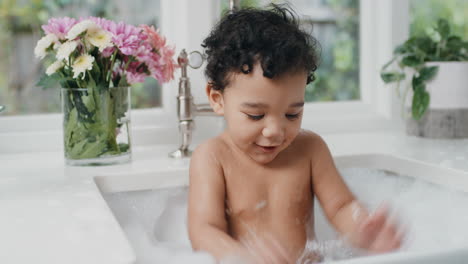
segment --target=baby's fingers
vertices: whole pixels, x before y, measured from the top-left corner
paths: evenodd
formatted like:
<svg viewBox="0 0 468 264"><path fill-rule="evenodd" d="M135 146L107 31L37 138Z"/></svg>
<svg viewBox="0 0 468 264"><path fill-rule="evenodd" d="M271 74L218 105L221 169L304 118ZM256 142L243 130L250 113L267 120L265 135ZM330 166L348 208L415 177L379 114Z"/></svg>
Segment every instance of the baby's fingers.
<svg viewBox="0 0 468 264"><path fill-rule="evenodd" d="M370 245L374 241L385 224L387 216L387 211L386 207L382 207L377 210L374 214L368 216L368 218L360 225L359 230L359 235L361 238L360 240L364 243L368 245Z"/></svg>
<svg viewBox="0 0 468 264"><path fill-rule="evenodd" d="M382 229L379 233L377 237L370 250L377 253L390 251L400 248L403 238L402 232L398 232L398 226L389 219L388 219Z"/></svg>

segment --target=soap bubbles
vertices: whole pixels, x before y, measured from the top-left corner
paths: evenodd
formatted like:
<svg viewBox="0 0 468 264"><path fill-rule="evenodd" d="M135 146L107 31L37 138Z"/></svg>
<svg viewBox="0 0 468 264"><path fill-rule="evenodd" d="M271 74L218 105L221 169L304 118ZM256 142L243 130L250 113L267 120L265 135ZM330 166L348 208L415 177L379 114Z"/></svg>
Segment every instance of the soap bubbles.
<svg viewBox="0 0 468 264"><path fill-rule="evenodd" d="M340 170L344 179L353 192L371 211L375 209L383 202L389 203L398 219L404 223L408 230L401 252L426 252L461 246L468 245L467 227L468 219L468 211L465 207L468 203L468 195L458 191L447 189L441 186L384 171L369 169L356 168ZM187 187L153 190L103 194L137 254L137 264L161 263L176 264L181 263L210 264L216 263L215 259L207 253L201 252L193 252L190 245L187 228ZM325 262L362 256L366 253L350 248L339 236L327 221L317 200L315 202L315 238L308 241L305 249L304 256L312 252L318 254ZM305 256L298 264L308 263Z"/></svg>

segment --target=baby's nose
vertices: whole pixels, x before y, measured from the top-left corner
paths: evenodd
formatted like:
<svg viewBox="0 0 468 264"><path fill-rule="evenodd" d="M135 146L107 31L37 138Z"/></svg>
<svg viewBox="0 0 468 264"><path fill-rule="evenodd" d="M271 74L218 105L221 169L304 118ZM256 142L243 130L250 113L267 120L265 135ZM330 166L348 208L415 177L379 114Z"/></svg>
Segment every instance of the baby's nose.
<svg viewBox="0 0 468 264"><path fill-rule="evenodd" d="M283 139L284 133L284 128L280 121L271 121L267 123L267 125L263 128L262 133L262 135L266 138L268 138L275 142L281 141Z"/></svg>

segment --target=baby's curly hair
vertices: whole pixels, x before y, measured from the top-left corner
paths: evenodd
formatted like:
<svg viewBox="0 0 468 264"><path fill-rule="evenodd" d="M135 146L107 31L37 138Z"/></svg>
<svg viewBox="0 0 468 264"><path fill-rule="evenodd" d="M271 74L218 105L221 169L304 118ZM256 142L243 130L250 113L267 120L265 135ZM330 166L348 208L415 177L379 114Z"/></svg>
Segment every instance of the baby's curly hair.
<svg viewBox="0 0 468 264"><path fill-rule="evenodd" d="M234 73L241 73L248 74L253 69L253 65L259 62L262 68L264 77L271 78L287 73L291 73L304 70L308 73L307 84L314 80L314 72L317 68L318 58L316 50L318 43L312 36L299 28L299 23L293 11L285 5L270 4L267 10L248 8L226 14L203 42L202 46L205 50L208 62L205 73L213 89L223 91L229 84L229 74Z"/></svg>

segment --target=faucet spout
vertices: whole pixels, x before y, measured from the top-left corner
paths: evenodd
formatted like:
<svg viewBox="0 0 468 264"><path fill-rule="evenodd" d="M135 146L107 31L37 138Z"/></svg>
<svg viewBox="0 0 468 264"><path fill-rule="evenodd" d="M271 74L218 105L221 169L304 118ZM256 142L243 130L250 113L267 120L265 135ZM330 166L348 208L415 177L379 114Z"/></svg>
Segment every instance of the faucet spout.
<svg viewBox="0 0 468 264"><path fill-rule="evenodd" d="M216 116L216 115L210 105L211 104L205 103L207 104L196 104L195 107L195 111L197 116Z"/></svg>
<svg viewBox="0 0 468 264"><path fill-rule="evenodd" d="M191 156L191 152L189 148L192 138L192 134L195 127L194 117L198 115L203 116L214 116L215 114L209 104L195 104L191 92L190 80L187 73L187 66L191 66L187 53L184 48L180 53L177 60L181 70L181 76L179 79L179 83L177 101L177 113L179 125L180 140L181 142L178 150L169 153L169 156L173 158L182 158ZM197 69L199 67L192 67Z"/></svg>

